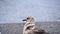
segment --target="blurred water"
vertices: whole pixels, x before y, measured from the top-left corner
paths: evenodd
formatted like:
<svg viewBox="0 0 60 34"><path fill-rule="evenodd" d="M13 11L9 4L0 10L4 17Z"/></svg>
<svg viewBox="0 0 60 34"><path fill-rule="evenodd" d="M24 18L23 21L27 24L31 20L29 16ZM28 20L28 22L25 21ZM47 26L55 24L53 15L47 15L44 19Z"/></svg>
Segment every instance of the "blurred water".
<svg viewBox="0 0 60 34"><path fill-rule="evenodd" d="M60 0L0 0L0 23L4 23L8 22L6 23L18 22L22 22L22 19L26 17L27 16L35 16L36 17L36 21L49 21L60 20Z"/></svg>

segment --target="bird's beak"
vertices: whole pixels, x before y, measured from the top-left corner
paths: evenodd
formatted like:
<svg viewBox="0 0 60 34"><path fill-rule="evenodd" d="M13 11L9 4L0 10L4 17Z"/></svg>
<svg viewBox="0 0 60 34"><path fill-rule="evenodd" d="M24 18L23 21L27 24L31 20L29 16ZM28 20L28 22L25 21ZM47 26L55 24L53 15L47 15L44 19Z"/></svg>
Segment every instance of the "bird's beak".
<svg viewBox="0 0 60 34"><path fill-rule="evenodd" d="M23 19L22 21L27 21L27 19Z"/></svg>

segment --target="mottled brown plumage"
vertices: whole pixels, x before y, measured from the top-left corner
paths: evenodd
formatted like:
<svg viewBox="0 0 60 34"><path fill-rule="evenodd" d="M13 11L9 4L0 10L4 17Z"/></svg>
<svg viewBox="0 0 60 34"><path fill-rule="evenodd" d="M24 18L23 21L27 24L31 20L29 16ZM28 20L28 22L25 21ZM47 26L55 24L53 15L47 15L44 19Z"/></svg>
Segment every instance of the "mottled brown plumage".
<svg viewBox="0 0 60 34"><path fill-rule="evenodd" d="M25 26L24 24L23 34L48 34L50 33L46 33L45 30L39 29L35 26L35 22L34 17L30 16L28 17L22 21L26 21Z"/></svg>

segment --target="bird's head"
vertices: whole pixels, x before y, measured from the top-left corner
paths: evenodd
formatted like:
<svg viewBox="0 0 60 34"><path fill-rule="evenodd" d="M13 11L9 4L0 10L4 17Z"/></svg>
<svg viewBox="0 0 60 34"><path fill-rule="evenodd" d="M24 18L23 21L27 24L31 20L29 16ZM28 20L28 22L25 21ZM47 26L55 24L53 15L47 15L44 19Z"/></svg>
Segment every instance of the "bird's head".
<svg viewBox="0 0 60 34"><path fill-rule="evenodd" d="M28 22L33 22L34 21L34 17L33 16L29 16L25 19L22 20Z"/></svg>

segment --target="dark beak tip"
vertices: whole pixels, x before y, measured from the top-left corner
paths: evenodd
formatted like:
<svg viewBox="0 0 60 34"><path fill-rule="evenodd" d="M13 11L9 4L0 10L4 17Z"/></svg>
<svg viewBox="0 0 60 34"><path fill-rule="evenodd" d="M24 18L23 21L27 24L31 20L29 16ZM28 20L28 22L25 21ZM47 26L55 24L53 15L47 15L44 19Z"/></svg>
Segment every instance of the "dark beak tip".
<svg viewBox="0 0 60 34"><path fill-rule="evenodd" d="M25 19L21 21L26 21L26 19Z"/></svg>

